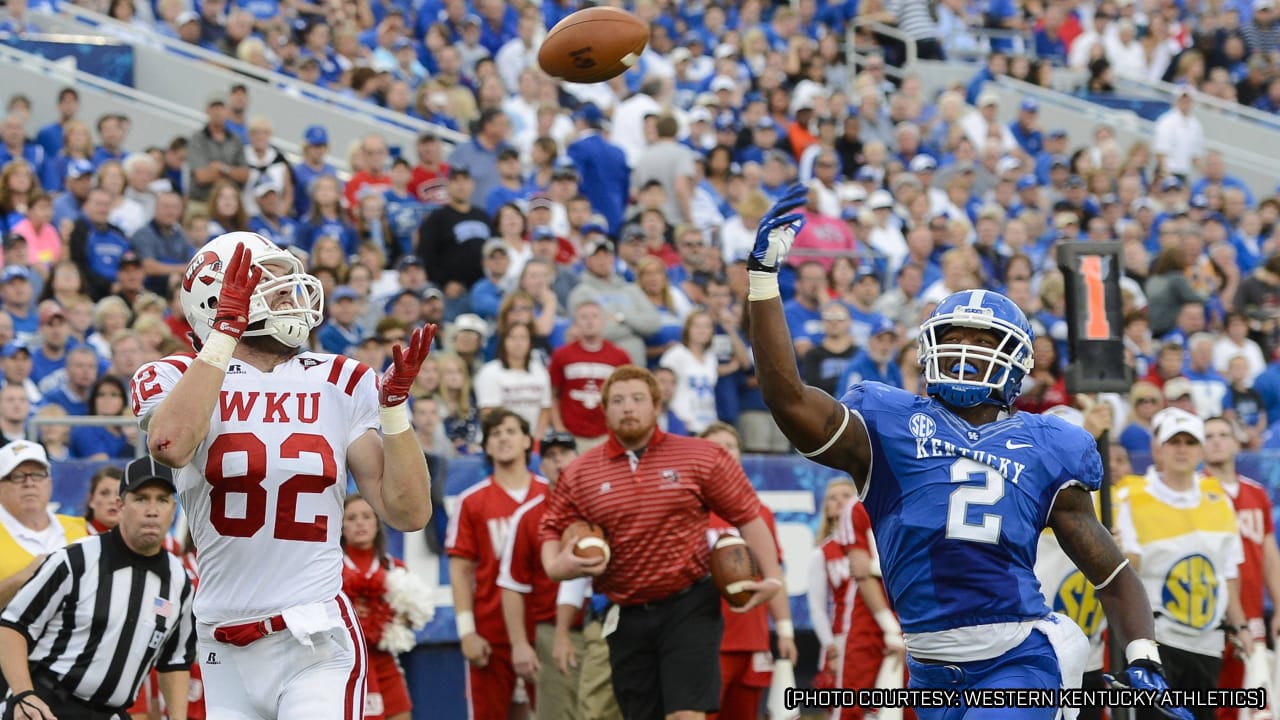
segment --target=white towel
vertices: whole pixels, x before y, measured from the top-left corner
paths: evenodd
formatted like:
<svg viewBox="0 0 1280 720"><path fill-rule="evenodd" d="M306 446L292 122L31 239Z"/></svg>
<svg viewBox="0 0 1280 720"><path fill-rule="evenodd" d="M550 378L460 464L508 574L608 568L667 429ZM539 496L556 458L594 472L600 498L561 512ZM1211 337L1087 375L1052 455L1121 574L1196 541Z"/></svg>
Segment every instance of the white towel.
<svg viewBox="0 0 1280 720"><path fill-rule="evenodd" d="M1044 634L1051 644L1058 658L1061 676L1061 687L1065 689L1081 688L1083 675L1090 651L1089 641L1080 628L1068 617L1059 613L1053 613L1035 623L1034 628ZM1062 708L1062 716L1067 720L1077 720L1079 708Z"/></svg>
<svg viewBox="0 0 1280 720"><path fill-rule="evenodd" d="M341 619L329 613L325 603L311 603L284 609L281 614L285 621L289 630L300 643L307 647L315 647L311 637L316 634L325 633L333 629L341 627ZM345 637L345 633L334 633L339 637Z"/></svg>

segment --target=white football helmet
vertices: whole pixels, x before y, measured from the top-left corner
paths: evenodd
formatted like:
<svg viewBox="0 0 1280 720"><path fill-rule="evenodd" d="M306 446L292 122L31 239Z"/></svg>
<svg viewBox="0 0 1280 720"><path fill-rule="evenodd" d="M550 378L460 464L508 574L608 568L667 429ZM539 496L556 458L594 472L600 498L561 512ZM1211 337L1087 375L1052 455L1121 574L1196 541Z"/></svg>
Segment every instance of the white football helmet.
<svg viewBox="0 0 1280 720"><path fill-rule="evenodd" d="M262 268L262 280L249 300L249 327L243 336L270 336L289 347L297 348L306 341L311 331L323 322L323 291L319 280L306 272L300 260L293 254L282 249L263 236L250 232L230 232L211 240L196 253L184 274L181 290L181 302L187 319L199 340L203 343L211 330L226 268L232 258L238 244L243 243L251 251L253 264ZM268 301L283 290L292 295L293 305L272 310ZM267 262L287 269L282 275L267 267Z"/></svg>

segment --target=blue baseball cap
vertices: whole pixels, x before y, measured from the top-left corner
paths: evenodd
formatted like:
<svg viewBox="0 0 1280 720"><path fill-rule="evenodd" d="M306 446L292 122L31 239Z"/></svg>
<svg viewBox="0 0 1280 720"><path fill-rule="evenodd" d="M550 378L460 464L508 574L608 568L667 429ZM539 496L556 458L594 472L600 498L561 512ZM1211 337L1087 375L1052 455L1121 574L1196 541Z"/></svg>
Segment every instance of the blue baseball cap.
<svg viewBox="0 0 1280 720"><path fill-rule="evenodd" d="M1047 137L1050 139L1066 138L1069 135L1065 129L1054 129L1050 130Z"/></svg>
<svg viewBox="0 0 1280 720"><path fill-rule="evenodd" d="M860 281L865 278L870 277L876 279L879 283L879 276L873 266L863 264L856 269L854 281L855 283Z"/></svg>
<svg viewBox="0 0 1280 720"><path fill-rule="evenodd" d="M65 175L67 179L76 179L81 177L93 175L95 170L92 162L86 159L74 159L69 162L67 166Z"/></svg>
<svg viewBox="0 0 1280 720"><path fill-rule="evenodd" d="M574 112L572 116L574 120L581 120L592 126L597 126L603 122L604 116L602 111L593 103L588 102L583 104Z"/></svg>
<svg viewBox="0 0 1280 720"><path fill-rule="evenodd" d="M20 279L30 281L31 275L30 271L25 267L17 265L12 265L4 268L3 272L0 276L0 284L7 283L13 280Z"/></svg>
<svg viewBox="0 0 1280 720"><path fill-rule="evenodd" d="M1202 193L1197 193L1190 198L1190 208L1201 209L1207 209L1209 206L1209 202L1206 195Z"/></svg>
<svg viewBox="0 0 1280 720"><path fill-rule="evenodd" d="M329 145L329 140L327 131L322 125L311 125L306 128L304 132L304 139L306 144L312 146Z"/></svg>
<svg viewBox="0 0 1280 720"><path fill-rule="evenodd" d="M11 358L21 351L26 352L30 355L30 349L22 341L11 341L0 347L0 358Z"/></svg>
<svg viewBox="0 0 1280 720"><path fill-rule="evenodd" d="M898 332L896 324L890 318L881 317L874 324L869 335L874 336L886 333L891 333L896 336Z"/></svg>
<svg viewBox="0 0 1280 720"><path fill-rule="evenodd" d="M1170 176L1163 179L1160 185L1160 190L1163 192L1182 189L1183 185L1182 180L1176 176Z"/></svg>
<svg viewBox="0 0 1280 720"><path fill-rule="evenodd" d="M606 227L598 222L586 222L580 229L581 234L584 236L594 233L598 233L607 236L609 235L607 227Z"/></svg>
<svg viewBox="0 0 1280 720"><path fill-rule="evenodd" d="M1021 176L1016 183L1016 189L1020 191L1039 187L1040 183L1038 178L1034 173L1029 173Z"/></svg>
<svg viewBox="0 0 1280 720"><path fill-rule="evenodd" d="M876 169L869 165L863 165L858 170L855 176L855 180L859 182L872 181L878 181L879 179Z"/></svg>
<svg viewBox="0 0 1280 720"><path fill-rule="evenodd" d="M777 131L778 127L775 121L771 117L765 116L757 120L755 127L757 129L771 129Z"/></svg>
<svg viewBox="0 0 1280 720"><path fill-rule="evenodd" d="M1036 113L1039 109L1039 103L1033 98L1025 98L1020 105L1020 110L1024 112L1029 112Z"/></svg>
<svg viewBox="0 0 1280 720"><path fill-rule="evenodd" d="M358 298L357 292L351 287L347 285L336 286L330 294L330 301L335 302L342 300L354 300Z"/></svg>

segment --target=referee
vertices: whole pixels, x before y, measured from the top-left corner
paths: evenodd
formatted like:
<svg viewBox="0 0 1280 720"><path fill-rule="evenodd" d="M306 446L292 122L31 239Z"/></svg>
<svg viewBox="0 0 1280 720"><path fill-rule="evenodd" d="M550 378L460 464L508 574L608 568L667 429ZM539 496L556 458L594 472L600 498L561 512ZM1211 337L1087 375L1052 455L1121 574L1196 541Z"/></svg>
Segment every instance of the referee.
<svg viewBox="0 0 1280 720"><path fill-rule="evenodd" d="M784 587L776 545L760 514L759 501L740 464L720 446L706 440L668 435L656 426L661 394L655 377L645 369L628 365L616 369L605 383L602 398L609 434L607 442L585 453L565 469L547 499L547 510L540 527L542 561L549 577L558 581L593 574L595 589L606 594L612 606L606 614L602 630L608 641L614 691L624 716L630 720L697 720L718 709L721 692L719 653L723 628L720 597L708 575L708 521L711 510L738 529L759 563L765 580L745 584L754 595L740 613L766 603ZM604 529L612 550L610 559L585 560L573 554L573 536L562 547L561 536L568 525L578 518L597 523Z"/></svg>
<svg viewBox="0 0 1280 720"><path fill-rule="evenodd" d="M192 611L193 587L180 560L163 550L162 545L175 514L175 489L172 470L143 457L128 464L122 484L118 527L53 552L0 614L0 667L12 691L5 701L4 720L115 720L133 703L143 680L153 666L158 670L170 720L186 720L189 669L195 659L195 638Z"/></svg>

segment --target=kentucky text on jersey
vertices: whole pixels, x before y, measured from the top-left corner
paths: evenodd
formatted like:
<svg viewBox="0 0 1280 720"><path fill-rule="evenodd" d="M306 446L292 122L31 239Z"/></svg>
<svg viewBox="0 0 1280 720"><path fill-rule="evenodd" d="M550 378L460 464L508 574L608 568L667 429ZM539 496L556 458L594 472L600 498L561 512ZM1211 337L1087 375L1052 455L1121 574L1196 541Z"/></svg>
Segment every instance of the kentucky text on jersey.
<svg viewBox="0 0 1280 720"><path fill-rule="evenodd" d="M944 457L963 457L991 467L1006 479L1016 484L1027 465L994 454L988 451L960 446L936 437L931 438L916 438L916 459Z"/></svg>

